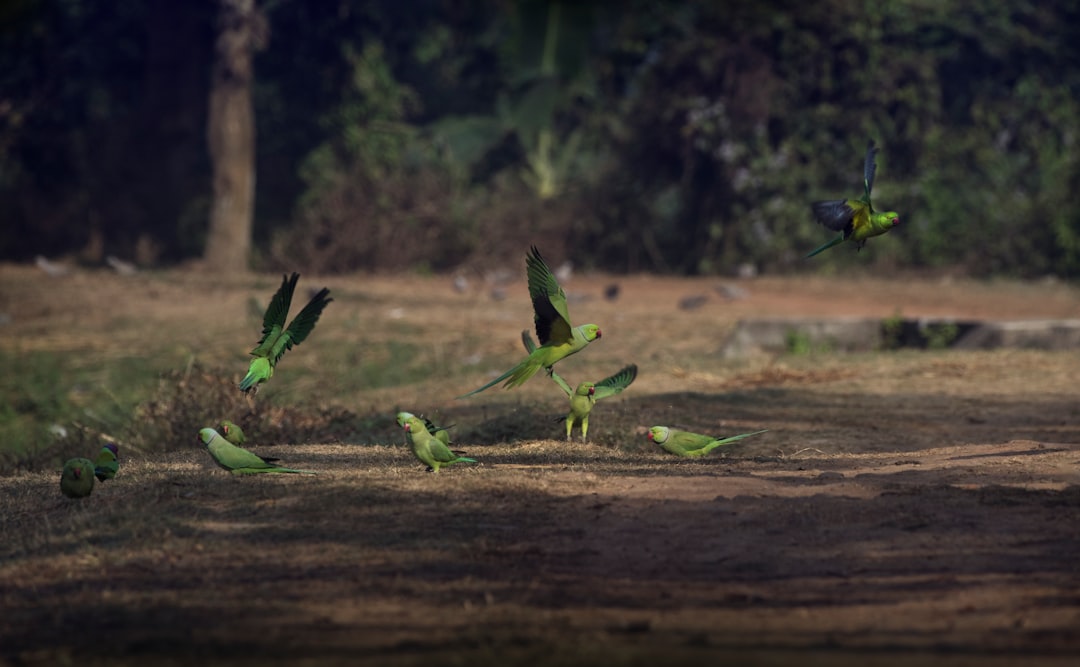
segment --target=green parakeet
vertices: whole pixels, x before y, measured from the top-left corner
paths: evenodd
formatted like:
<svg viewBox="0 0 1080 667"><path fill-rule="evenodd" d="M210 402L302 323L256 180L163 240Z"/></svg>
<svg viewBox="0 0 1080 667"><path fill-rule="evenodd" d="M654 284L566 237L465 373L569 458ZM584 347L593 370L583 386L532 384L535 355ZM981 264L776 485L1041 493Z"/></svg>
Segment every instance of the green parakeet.
<svg viewBox="0 0 1080 667"><path fill-rule="evenodd" d="M116 445L112 443L106 443L101 449L94 462L94 473L98 480L103 482L107 480L113 479L118 471L118 449Z"/></svg>
<svg viewBox="0 0 1080 667"><path fill-rule="evenodd" d="M634 381L638 370L636 364L631 364L612 375L598 382L581 382L573 391L565 380L556 373L551 372L552 379L560 386L570 399L570 410L565 419L567 441L571 440L572 427L576 424L580 425L582 442L586 442L590 413L596 401L620 393ZM531 351L537 347L527 331L522 331L522 340L526 350Z"/></svg>
<svg viewBox="0 0 1080 667"><path fill-rule="evenodd" d="M220 434L231 444L237 446L241 446L245 444L246 440L245 434L239 426L232 422L224 419L219 425Z"/></svg>
<svg viewBox="0 0 1080 667"><path fill-rule="evenodd" d="M860 250L865 244L868 238L886 233L901 222L896 212L875 212L871 203L871 194L876 168L875 156L878 151L872 139L868 144L864 165L864 194L859 199L818 201L811 204L814 218L828 229L840 232L839 236L817 248L805 256L809 258L845 241L853 241Z"/></svg>
<svg viewBox="0 0 1080 667"><path fill-rule="evenodd" d="M663 426L655 426L650 428L647 437L667 451L680 456L695 457L704 456L717 447L751 436L766 432L768 429L719 439L711 436L673 429Z"/></svg>
<svg viewBox="0 0 1080 667"><path fill-rule="evenodd" d="M219 466L235 475L243 474L274 473L317 474L313 471L293 469L275 465L276 459L270 459L259 456L245 449L235 446L228 442L216 431L210 428L204 428L199 431L200 438L212 457Z"/></svg>
<svg viewBox="0 0 1080 667"><path fill-rule="evenodd" d="M94 485L94 463L87 458L72 458L64 464L60 482L60 488L63 494L70 498L82 498L90 495Z"/></svg>
<svg viewBox="0 0 1080 667"><path fill-rule="evenodd" d="M410 441L412 451L418 460L427 465L430 472L438 472L441 466L464 462L476 463L475 459L461 456L450 450L445 443L431 434L423 421L410 413L403 412L397 414L397 420L407 434Z"/></svg>
<svg viewBox="0 0 1080 667"><path fill-rule="evenodd" d="M517 387L533 376L539 369L544 368L549 371L556 362L583 349L592 341L602 336L598 325L588 324L572 328L565 294L535 246L531 246L531 252L526 259L529 292L533 307L535 328L540 344L527 358L511 369L485 385L457 398L463 398L477 394L503 381L506 388Z"/></svg>
<svg viewBox="0 0 1080 667"><path fill-rule="evenodd" d="M245 392L253 390L257 392L260 384L272 377L276 364L286 351L299 344L308 336L316 324L323 310L332 299L326 298L330 291L324 287L310 300L286 328L285 323L299 276L295 271L290 277L283 276L282 284L273 297L264 315L262 337L250 354L256 358L251 361L247 374L238 387Z"/></svg>
<svg viewBox="0 0 1080 667"><path fill-rule="evenodd" d="M425 417L421 419L429 433L446 446L450 445L449 429L454 426L445 427L440 427L433 423L430 419ZM397 414L397 422L400 427L404 428L406 419L416 417L411 413L402 411Z"/></svg>

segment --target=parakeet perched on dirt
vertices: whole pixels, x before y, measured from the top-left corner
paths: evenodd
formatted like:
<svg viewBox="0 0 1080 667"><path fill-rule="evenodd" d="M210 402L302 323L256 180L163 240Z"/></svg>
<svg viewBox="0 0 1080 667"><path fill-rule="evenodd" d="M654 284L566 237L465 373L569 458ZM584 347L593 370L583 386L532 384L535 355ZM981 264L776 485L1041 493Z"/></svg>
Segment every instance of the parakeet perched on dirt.
<svg viewBox="0 0 1080 667"><path fill-rule="evenodd" d="M272 377L276 365L285 352L305 340L316 324L323 310L333 300L328 298L329 290L324 287L315 295L286 328L285 323L299 276L295 271L290 277L283 276L282 284L274 295L264 315L262 337L250 354L255 358L250 362L249 370L238 387L243 391L257 391L260 384Z"/></svg>
<svg viewBox="0 0 1080 667"><path fill-rule="evenodd" d="M239 426L232 422L227 420L222 420L219 425L220 434L231 444L237 446L241 446L245 444L246 440L245 434Z"/></svg>
<svg viewBox="0 0 1080 667"><path fill-rule="evenodd" d="M87 458L72 458L64 464L60 482L60 488L63 494L70 498L82 498L90 495L94 485L94 463Z"/></svg>
<svg viewBox="0 0 1080 667"><path fill-rule="evenodd" d="M428 466L430 472L438 472L441 466L465 462L476 463L476 460L459 455L449 449L446 443L432 435L424 421L407 412L400 412L397 416L397 422L405 431L408 436L412 451L418 460Z"/></svg>
<svg viewBox="0 0 1080 667"><path fill-rule="evenodd" d="M200 438L212 457L219 466L235 475L243 474L272 473L317 474L313 471L293 469L274 465L278 459L261 457L245 449L235 446L228 442L216 431L210 428L204 428L199 431Z"/></svg>
<svg viewBox="0 0 1080 667"><path fill-rule="evenodd" d="M649 431L647 437L667 451L680 456L693 457L704 456L717 447L751 436L766 432L767 429L720 439L711 436L673 429L663 426L652 426Z"/></svg>
<svg viewBox="0 0 1080 667"><path fill-rule="evenodd" d="M106 443L101 449L94 462L94 473L98 480L102 482L113 479L118 471L119 466L118 457L118 447L112 443Z"/></svg>
<svg viewBox="0 0 1080 667"><path fill-rule="evenodd" d="M860 250L865 244L868 238L886 233L900 223L898 213L891 211L882 213L874 211L871 202L871 194L876 168L875 156L878 150L871 139L868 145L864 163L864 194L858 199L818 201L811 204L815 220L829 229L840 232L839 236L817 248L805 256L809 258L845 241L853 241Z"/></svg>
<svg viewBox="0 0 1080 667"><path fill-rule="evenodd" d="M517 387L529 379L541 368L550 370L556 362L583 349L592 341L602 336L598 325L587 324L572 328L567 306L566 295L553 274L544 261L537 248L533 246L526 260L529 292L533 307L535 328L540 345L523 361L487 384L460 397L472 396L504 381L506 388Z"/></svg>

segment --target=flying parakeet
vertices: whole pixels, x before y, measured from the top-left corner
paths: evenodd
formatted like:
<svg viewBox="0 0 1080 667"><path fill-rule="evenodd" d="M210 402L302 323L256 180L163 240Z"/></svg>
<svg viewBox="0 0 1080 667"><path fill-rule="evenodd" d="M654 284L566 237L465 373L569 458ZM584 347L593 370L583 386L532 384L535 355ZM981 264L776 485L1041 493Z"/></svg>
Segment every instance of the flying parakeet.
<svg viewBox="0 0 1080 667"><path fill-rule="evenodd" d="M637 364L631 364L612 375L596 383L588 382L580 383L573 391L564 379L554 372L551 373L552 379L560 386L570 399L570 410L565 419L567 441L571 440L572 427L576 424L580 425L582 442L586 442L590 413L596 401L619 393L627 387L635 380L637 373ZM527 330L522 331L522 340L526 350L531 351L536 347Z"/></svg>
<svg viewBox="0 0 1080 667"><path fill-rule="evenodd" d="M719 439L712 436L704 435L673 429L663 426L655 426L650 428L647 437L667 451L680 456L695 457L704 456L717 447L754 435L766 432L768 429Z"/></svg>
<svg viewBox="0 0 1080 667"><path fill-rule="evenodd" d="M235 475L262 473L277 473L318 474L313 471L293 469L275 465L276 459L263 458L245 449L235 446L228 442L216 431L210 428L204 428L199 431L200 438L212 457L219 466Z"/></svg>
<svg viewBox="0 0 1080 667"><path fill-rule="evenodd" d="M113 479L118 471L118 449L116 445L112 443L106 443L97 456L94 462L94 473L98 480L103 482L107 480Z"/></svg>
<svg viewBox="0 0 1080 667"><path fill-rule="evenodd" d="M242 446L246 440L243 430L233 422L224 419L219 425L220 433L230 444L237 446Z"/></svg>
<svg viewBox="0 0 1080 667"><path fill-rule="evenodd" d="M423 421L410 413L401 412L397 416L397 420L407 434L410 441L412 451L418 460L428 466L430 472L438 472L441 466L464 462L476 463L475 459L460 456L448 448L446 444L431 434Z"/></svg>
<svg viewBox="0 0 1080 667"><path fill-rule="evenodd" d="M333 300L328 298L329 290L323 287L285 328L285 323L299 274L294 272L289 278L283 276L282 284L273 297L264 315L262 337L250 354L255 357L250 364L248 372L238 387L243 391L257 391L260 384L272 377L276 364L286 351L299 344L310 334L325 307Z"/></svg>
<svg viewBox="0 0 1080 667"><path fill-rule="evenodd" d="M94 483L94 463L87 458L74 458L67 461L64 465L60 482L60 488L63 494L70 498L81 498L91 495Z"/></svg>
<svg viewBox="0 0 1080 667"><path fill-rule="evenodd" d="M571 327L565 294L536 247L532 246L526 261L529 291L534 311L535 328L540 344L527 358L505 373L479 388L459 397L463 398L477 394L505 380L505 388L517 387L533 376L539 369L544 368L550 372L553 365L560 360L583 349L592 341L602 336L598 325L592 324Z"/></svg>
<svg viewBox="0 0 1080 667"><path fill-rule="evenodd" d="M871 194L876 168L875 156L878 150L872 139L868 144L864 165L864 194L860 199L819 201L811 203L814 219L828 229L840 232L839 236L819 247L805 256L809 258L845 241L853 241L860 250L865 244L868 238L886 233L900 223L898 213L890 211L882 213L874 211L871 202Z"/></svg>

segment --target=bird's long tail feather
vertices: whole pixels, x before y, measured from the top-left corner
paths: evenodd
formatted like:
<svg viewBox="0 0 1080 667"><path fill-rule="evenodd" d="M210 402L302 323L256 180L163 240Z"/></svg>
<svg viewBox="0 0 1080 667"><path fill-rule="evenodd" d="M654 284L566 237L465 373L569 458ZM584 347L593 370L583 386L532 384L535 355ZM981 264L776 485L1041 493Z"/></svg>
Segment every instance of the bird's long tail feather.
<svg viewBox="0 0 1080 667"><path fill-rule="evenodd" d="M518 386L530 378L539 368L539 366L534 367L530 364L531 356L503 374L477 389L456 398L466 398L475 395L500 383L506 381L506 387L510 388Z"/></svg>
<svg viewBox="0 0 1080 667"><path fill-rule="evenodd" d="M845 240L842 234L829 241L807 254L804 258L810 258L824 251L841 243Z"/></svg>
<svg viewBox="0 0 1080 667"><path fill-rule="evenodd" d="M235 475L270 473L289 473L294 474L317 475L318 473L314 471L295 469L280 467L274 468L237 468L230 471Z"/></svg>
<svg viewBox="0 0 1080 667"><path fill-rule="evenodd" d="M731 443L744 438L766 432L769 429L765 429L753 432L741 434L718 440L708 445L705 449L703 453L707 453L719 446Z"/></svg>

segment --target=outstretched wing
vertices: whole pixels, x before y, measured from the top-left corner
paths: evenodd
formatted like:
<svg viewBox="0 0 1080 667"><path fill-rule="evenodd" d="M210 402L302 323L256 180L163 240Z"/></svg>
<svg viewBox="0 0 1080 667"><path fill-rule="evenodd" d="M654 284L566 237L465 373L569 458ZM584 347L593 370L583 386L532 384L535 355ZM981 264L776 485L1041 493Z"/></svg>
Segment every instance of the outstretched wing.
<svg viewBox="0 0 1080 667"><path fill-rule="evenodd" d="M864 174L865 202L869 205L872 188L876 171L876 162L875 157L878 151L876 147L873 138L868 143L864 164Z"/></svg>
<svg viewBox="0 0 1080 667"><path fill-rule="evenodd" d="M536 332L541 345L568 343L573 339L565 294L536 247L532 246L526 261L529 293L534 309L534 319Z"/></svg>
<svg viewBox="0 0 1080 667"><path fill-rule="evenodd" d="M625 367L616 373L596 383L594 393L594 399L599 400L619 393L629 386L636 378L638 370L636 364L632 364Z"/></svg>
<svg viewBox="0 0 1080 667"><path fill-rule="evenodd" d="M251 352L251 356L267 356L284 328L288 312L291 306L291 301L299 276L295 271L290 277L283 276L282 284L272 298L264 314L262 336L256 346Z"/></svg>
<svg viewBox="0 0 1080 667"><path fill-rule="evenodd" d="M850 234L850 226L856 212L849 200L813 201L811 205L814 218L820 224L833 231L842 231Z"/></svg>
<svg viewBox="0 0 1080 667"><path fill-rule="evenodd" d="M324 287L316 294L292 321L279 340L272 348L272 359L275 364L285 352L303 341L313 329L326 305L334 299L326 298L330 291Z"/></svg>

